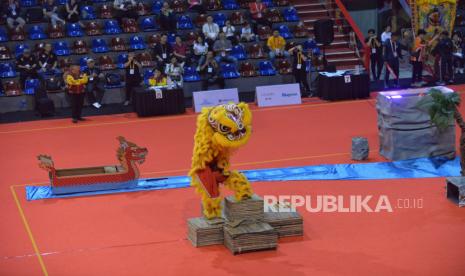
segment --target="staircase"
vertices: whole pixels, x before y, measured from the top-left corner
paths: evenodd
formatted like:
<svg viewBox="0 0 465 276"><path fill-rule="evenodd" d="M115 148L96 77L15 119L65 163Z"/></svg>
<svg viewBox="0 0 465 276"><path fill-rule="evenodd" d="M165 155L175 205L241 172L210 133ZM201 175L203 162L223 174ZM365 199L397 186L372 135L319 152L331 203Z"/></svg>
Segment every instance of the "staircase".
<svg viewBox="0 0 465 276"><path fill-rule="evenodd" d="M352 69L357 65L363 65L362 60L358 58L354 50L349 47L349 35L339 32L338 28L335 23L334 30L334 41L330 45L325 47L326 57L329 63L335 65L339 69ZM298 12L300 18L309 29L310 33L313 33L313 23L319 19L330 18L335 20L335 12L338 8L334 2L330 0L291 0L291 2ZM363 56L361 51L360 56ZM321 44L318 45L322 48ZM322 3L328 3L326 5Z"/></svg>

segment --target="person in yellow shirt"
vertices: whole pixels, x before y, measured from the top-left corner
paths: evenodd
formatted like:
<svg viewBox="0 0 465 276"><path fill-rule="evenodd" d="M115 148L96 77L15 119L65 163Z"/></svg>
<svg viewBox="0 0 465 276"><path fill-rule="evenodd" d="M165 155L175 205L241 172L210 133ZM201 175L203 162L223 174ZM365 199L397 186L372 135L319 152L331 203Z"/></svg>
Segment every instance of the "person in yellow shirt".
<svg viewBox="0 0 465 276"><path fill-rule="evenodd" d="M77 123L78 121L82 121L86 120L82 117L82 109L84 101L85 91L85 86L88 82L88 78L86 74L81 73L80 66L72 65L66 77L66 83L71 100L72 120L73 123Z"/></svg>
<svg viewBox="0 0 465 276"><path fill-rule="evenodd" d="M166 86L167 84L167 78L163 75L159 69L155 69L152 76L150 77L148 81L150 86Z"/></svg>
<svg viewBox="0 0 465 276"><path fill-rule="evenodd" d="M267 41L267 45L270 51L269 52L269 56L272 62L274 62L275 58L278 57L286 57L286 58L290 56L288 52L285 50L286 42L284 38L279 34L278 30L274 30L273 35L269 37Z"/></svg>

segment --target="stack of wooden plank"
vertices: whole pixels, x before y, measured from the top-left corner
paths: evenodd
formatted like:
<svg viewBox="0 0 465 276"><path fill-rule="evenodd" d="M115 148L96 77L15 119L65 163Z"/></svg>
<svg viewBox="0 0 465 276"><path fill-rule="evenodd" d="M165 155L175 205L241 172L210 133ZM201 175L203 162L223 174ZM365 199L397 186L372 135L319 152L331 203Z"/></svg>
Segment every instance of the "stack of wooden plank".
<svg viewBox="0 0 465 276"><path fill-rule="evenodd" d="M300 214L296 212L266 212L264 215L264 221L274 228L278 232L278 237L299 236L303 236L303 220Z"/></svg>
<svg viewBox="0 0 465 276"><path fill-rule="evenodd" d="M203 217L199 217L197 218L192 218L188 220L188 238L195 247L199 247L204 246L218 244L223 244L224 240L223 228L224 224L224 220L220 218L214 219L209 220Z"/></svg>
<svg viewBox="0 0 465 276"><path fill-rule="evenodd" d="M255 193L251 198L243 200L239 202L232 196L226 197L224 201L224 216L226 220L230 221L253 220L261 220L264 218L264 214L263 199L257 195Z"/></svg>
<svg viewBox="0 0 465 276"><path fill-rule="evenodd" d="M224 230L224 245L234 254L244 253L254 251L276 249L277 245L277 232L268 223L258 222L252 223L244 223L234 227L225 225Z"/></svg>

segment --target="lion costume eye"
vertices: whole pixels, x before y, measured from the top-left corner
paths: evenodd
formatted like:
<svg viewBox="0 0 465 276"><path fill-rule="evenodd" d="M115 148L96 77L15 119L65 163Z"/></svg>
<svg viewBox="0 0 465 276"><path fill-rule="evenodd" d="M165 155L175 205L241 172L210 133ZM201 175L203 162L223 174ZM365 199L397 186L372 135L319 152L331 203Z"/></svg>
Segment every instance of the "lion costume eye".
<svg viewBox="0 0 465 276"><path fill-rule="evenodd" d="M219 129L220 131L226 133L230 131L231 129L231 128L220 124Z"/></svg>

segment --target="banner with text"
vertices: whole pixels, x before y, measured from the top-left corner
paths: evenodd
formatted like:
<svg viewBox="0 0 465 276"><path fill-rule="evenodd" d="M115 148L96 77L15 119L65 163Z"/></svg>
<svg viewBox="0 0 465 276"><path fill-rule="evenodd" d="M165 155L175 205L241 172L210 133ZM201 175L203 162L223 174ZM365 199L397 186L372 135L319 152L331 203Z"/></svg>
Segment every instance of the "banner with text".
<svg viewBox="0 0 465 276"><path fill-rule="evenodd" d="M237 88L233 88L229 89L211 90L205 91L201 91L193 92L194 108L195 112L201 112L202 107L209 107L224 104L231 102L235 103L239 103L239 97Z"/></svg>
<svg viewBox="0 0 465 276"><path fill-rule="evenodd" d="M286 105L301 104L301 97L300 88L299 84L296 83L292 84L275 85L267 86L260 86L256 87L256 97L257 103L259 107L277 106Z"/></svg>

